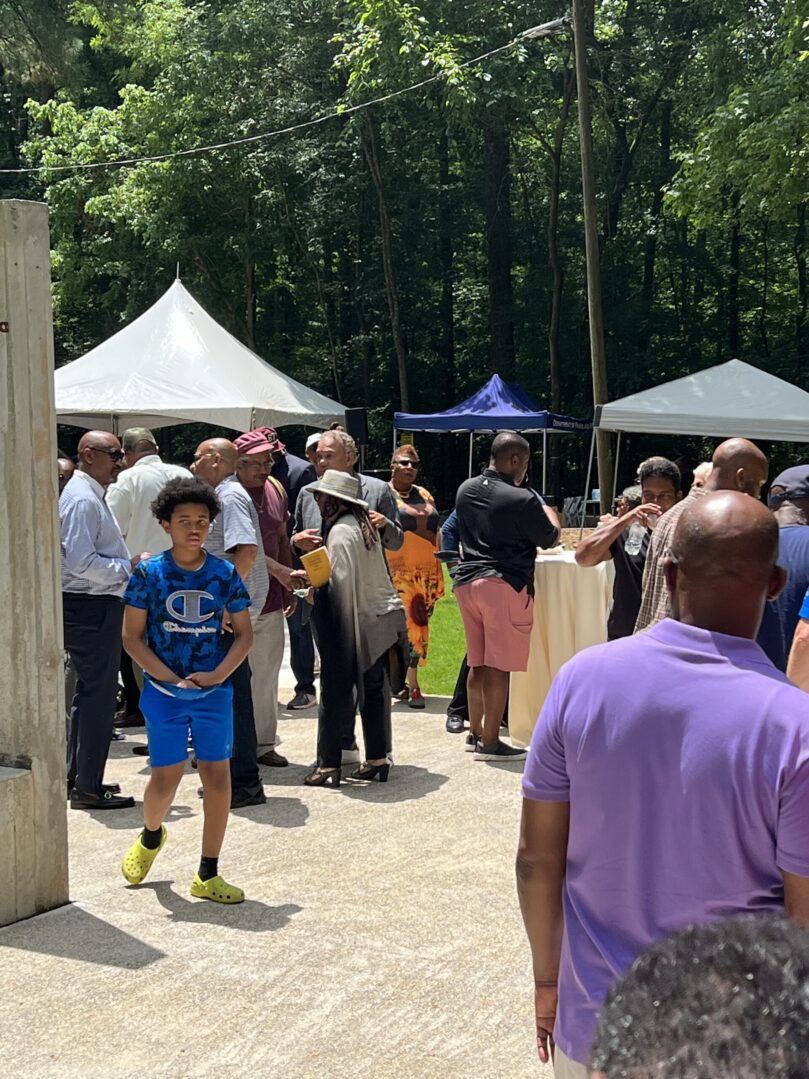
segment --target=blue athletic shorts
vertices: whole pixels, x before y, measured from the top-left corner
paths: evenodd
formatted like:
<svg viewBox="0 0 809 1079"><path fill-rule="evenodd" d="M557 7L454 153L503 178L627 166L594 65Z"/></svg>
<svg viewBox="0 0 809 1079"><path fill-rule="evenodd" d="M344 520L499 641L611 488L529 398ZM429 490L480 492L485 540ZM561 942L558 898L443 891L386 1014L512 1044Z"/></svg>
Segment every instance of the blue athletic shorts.
<svg viewBox="0 0 809 1079"><path fill-rule="evenodd" d="M230 759L233 749L233 724L232 689L229 683L207 689L185 689L146 678L141 696L141 709L146 721L150 759L153 767L169 766L186 761L188 754L188 738L190 733L196 758L201 761L217 761Z"/></svg>

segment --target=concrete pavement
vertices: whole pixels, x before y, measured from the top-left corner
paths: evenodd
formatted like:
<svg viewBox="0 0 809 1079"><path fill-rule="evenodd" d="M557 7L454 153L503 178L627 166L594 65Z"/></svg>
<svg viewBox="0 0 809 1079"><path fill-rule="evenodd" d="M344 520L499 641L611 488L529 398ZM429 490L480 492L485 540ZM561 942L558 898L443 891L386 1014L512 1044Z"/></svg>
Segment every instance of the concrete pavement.
<svg viewBox="0 0 809 1079"><path fill-rule="evenodd" d="M474 763L459 737L444 733L444 700L432 700L428 712L398 711L394 721L394 767L387 785L344 783L340 790L308 789L300 785L315 748L315 713L285 713L280 726L284 752L293 763L286 769L263 769L268 804L233 813L220 865L225 876L248 893L244 905L228 908L191 899L188 890L199 856L201 813L197 775L189 767L168 820L169 840L144 885L131 889L120 876L120 860L139 827L140 809L102 813L69 812L72 905L0 931L0 1058L22 1075L100 1077L237 1075L297 1077L537 1077L551 1079L535 1058L529 956L515 896L513 864L517 838L521 765ZM113 746L107 777L140 800L148 771L130 747L144 735L139 731Z"/></svg>

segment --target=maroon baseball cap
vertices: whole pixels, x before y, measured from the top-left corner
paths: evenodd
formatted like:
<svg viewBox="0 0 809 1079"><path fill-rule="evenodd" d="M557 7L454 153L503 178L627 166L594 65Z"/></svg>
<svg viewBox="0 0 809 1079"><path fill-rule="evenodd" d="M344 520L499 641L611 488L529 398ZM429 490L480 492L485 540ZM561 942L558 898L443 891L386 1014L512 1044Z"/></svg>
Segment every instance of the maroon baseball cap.
<svg viewBox="0 0 809 1079"><path fill-rule="evenodd" d="M275 429L268 427L260 427L238 437L234 444L241 457L268 451L272 453L285 451L285 446L279 439Z"/></svg>

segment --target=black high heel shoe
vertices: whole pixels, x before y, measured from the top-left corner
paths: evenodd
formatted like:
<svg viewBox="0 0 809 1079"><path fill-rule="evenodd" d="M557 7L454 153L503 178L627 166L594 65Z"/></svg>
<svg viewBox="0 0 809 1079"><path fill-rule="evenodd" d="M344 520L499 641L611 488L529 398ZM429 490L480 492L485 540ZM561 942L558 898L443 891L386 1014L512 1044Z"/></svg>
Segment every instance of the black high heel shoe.
<svg viewBox="0 0 809 1079"><path fill-rule="evenodd" d="M387 782L390 769L390 764L386 763L381 765L366 765L362 766L351 773L351 778L370 781L377 777L379 782L383 783Z"/></svg>
<svg viewBox="0 0 809 1079"><path fill-rule="evenodd" d="M305 777L304 784L311 787L328 787L339 788L341 781L341 767L326 771L322 771L316 767L310 774Z"/></svg>

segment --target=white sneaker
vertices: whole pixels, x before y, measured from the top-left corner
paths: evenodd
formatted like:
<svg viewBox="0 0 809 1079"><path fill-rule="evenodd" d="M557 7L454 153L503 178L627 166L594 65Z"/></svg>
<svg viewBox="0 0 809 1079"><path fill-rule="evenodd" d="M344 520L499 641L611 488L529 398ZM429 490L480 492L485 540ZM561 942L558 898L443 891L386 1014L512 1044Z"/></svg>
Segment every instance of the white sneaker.
<svg viewBox="0 0 809 1079"><path fill-rule="evenodd" d="M342 749L341 761L342 765L361 763L361 756L358 748L356 745L352 749Z"/></svg>

